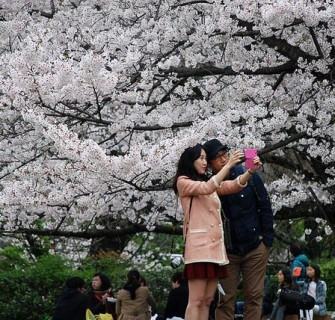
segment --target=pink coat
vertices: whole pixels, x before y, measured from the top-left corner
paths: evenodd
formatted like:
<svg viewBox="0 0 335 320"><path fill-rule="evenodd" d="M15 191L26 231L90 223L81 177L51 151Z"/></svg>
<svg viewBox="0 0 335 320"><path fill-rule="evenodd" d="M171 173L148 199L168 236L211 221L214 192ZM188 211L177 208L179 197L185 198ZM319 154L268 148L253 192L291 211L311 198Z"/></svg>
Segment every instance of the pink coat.
<svg viewBox="0 0 335 320"><path fill-rule="evenodd" d="M185 264L197 262L210 262L224 265L229 263L225 248L222 221L220 212L221 210L221 204L218 195L237 193L242 190L244 186L240 185L238 178L234 180L225 181L218 185L214 176L206 182L202 181L195 181L185 176L180 176L177 181L177 187L179 196L184 213L184 218L183 233L185 241L185 255L184 253ZM190 214L190 203L193 196L191 210Z"/></svg>

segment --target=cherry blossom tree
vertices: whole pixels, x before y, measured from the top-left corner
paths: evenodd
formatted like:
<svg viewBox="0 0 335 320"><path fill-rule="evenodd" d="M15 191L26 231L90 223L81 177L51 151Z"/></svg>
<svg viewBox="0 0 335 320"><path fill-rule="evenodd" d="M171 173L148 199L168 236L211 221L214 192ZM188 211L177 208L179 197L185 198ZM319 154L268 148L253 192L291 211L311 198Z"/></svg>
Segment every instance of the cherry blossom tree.
<svg viewBox="0 0 335 320"><path fill-rule="evenodd" d="M0 138L0 207L1 212L0 227L3 233L18 233L88 238L121 236L146 231L180 234L182 214L170 186L177 160L184 148L214 137L219 138L231 148L258 147L265 165L265 177L277 220L311 216L319 219L318 223L328 235L334 230L335 160L334 72L335 44L335 10L332 1L284 0L196 0L49 0L0 0L0 7Z"/></svg>

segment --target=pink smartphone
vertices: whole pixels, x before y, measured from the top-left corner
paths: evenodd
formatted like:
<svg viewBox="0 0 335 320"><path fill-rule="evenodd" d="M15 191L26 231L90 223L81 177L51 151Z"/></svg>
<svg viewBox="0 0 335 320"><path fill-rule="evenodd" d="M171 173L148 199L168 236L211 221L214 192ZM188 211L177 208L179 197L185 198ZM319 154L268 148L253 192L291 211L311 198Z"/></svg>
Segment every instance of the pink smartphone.
<svg viewBox="0 0 335 320"><path fill-rule="evenodd" d="M254 169L256 167L253 162L253 160L256 156L257 158L257 149L253 148L249 148L244 150L245 162L245 167L248 169Z"/></svg>

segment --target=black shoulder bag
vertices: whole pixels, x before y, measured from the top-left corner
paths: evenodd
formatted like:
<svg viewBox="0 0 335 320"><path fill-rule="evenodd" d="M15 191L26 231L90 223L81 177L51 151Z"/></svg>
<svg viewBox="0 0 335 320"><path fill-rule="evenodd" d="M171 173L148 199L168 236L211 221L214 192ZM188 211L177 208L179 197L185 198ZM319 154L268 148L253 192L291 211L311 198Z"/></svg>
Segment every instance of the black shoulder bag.
<svg viewBox="0 0 335 320"><path fill-rule="evenodd" d="M231 232L230 223L229 219L225 214L223 209L221 205L221 216L223 225L224 239L226 250L231 250L233 249Z"/></svg>
<svg viewBox="0 0 335 320"><path fill-rule="evenodd" d="M285 288L281 290L280 295L280 300L283 305L294 307L304 310L312 310L315 304L315 299L307 294L305 293L301 293L297 291L291 289Z"/></svg>

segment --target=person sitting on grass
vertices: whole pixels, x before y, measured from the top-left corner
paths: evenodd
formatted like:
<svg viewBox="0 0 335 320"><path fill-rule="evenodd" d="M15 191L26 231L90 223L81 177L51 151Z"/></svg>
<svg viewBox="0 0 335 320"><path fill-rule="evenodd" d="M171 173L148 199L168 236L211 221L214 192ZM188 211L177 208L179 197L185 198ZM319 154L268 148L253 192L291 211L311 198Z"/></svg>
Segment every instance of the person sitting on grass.
<svg viewBox="0 0 335 320"><path fill-rule="evenodd" d="M326 301L327 293L327 286L324 280L320 280L321 272L320 267L316 264L310 264L307 268L306 272L307 278L303 286L303 292L311 296L315 299L315 305L311 313L313 313L314 317L313 319L318 319L318 317L323 317L327 315Z"/></svg>
<svg viewBox="0 0 335 320"><path fill-rule="evenodd" d="M88 307L88 298L86 294L84 294L85 290L85 282L82 278L78 277L73 277L66 280L65 286L62 293L57 302L52 320L85 320L85 314Z"/></svg>

